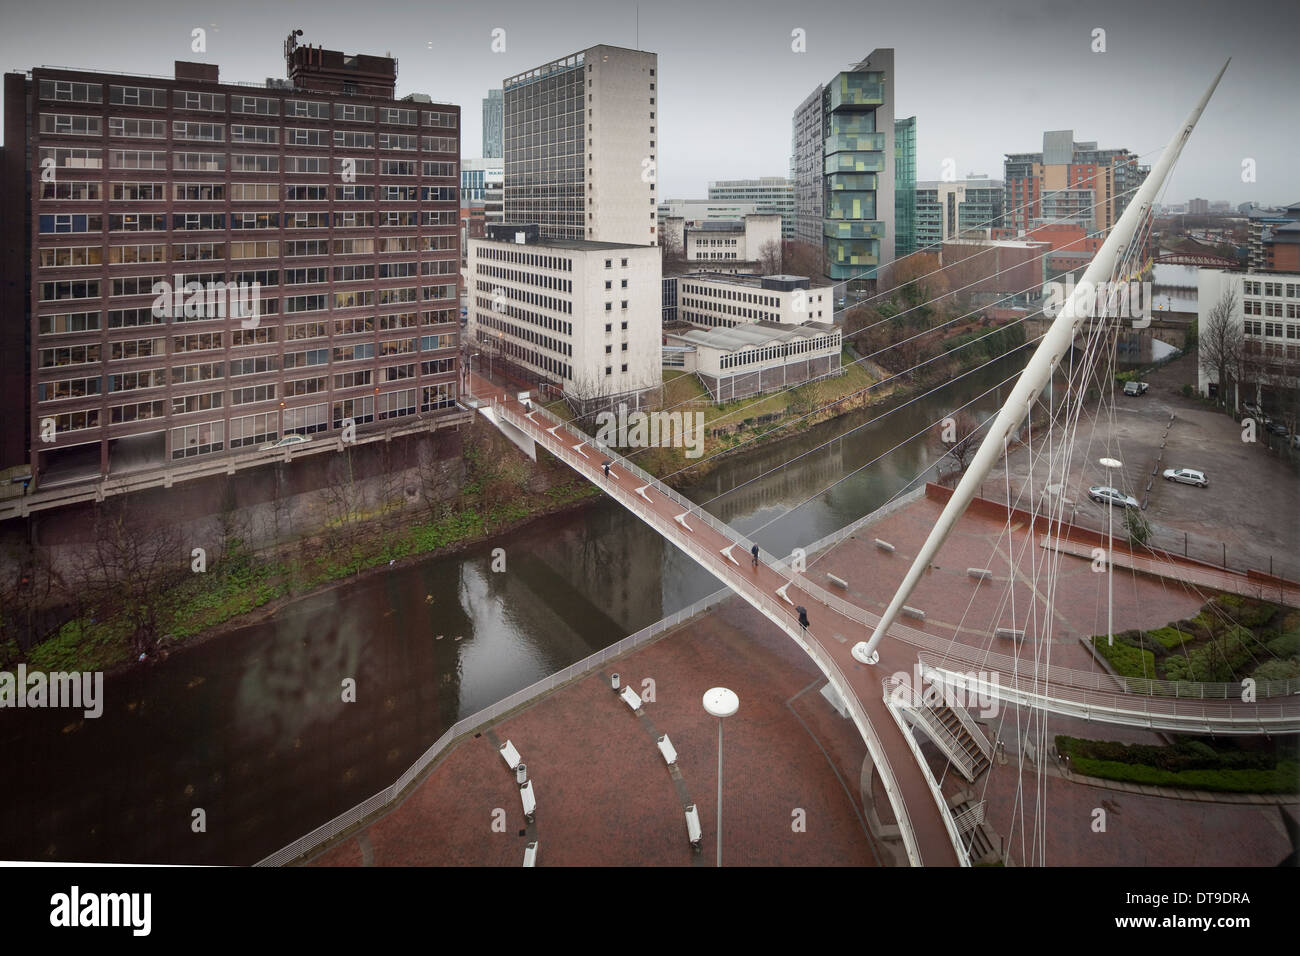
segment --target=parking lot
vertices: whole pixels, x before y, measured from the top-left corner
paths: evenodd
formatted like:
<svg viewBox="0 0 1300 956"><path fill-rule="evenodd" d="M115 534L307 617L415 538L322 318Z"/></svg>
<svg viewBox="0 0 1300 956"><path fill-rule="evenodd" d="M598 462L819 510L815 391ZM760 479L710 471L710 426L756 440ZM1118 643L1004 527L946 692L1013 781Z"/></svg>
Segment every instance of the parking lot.
<svg viewBox="0 0 1300 956"><path fill-rule="evenodd" d="M1241 427L1229 417L1179 393L1184 370L1170 366L1149 377L1150 391L1137 398L1116 393L1112 426L1109 416L1079 421L1066 494L1072 500L1076 523L1104 530L1107 509L1087 498L1089 486L1112 484L1141 503L1152 530L1151 545L1213 563L1239 570L1251 568L1300 580L1300 477L1286 459L1263 446L1263 437L1255 444L1244 442ZM1209 482L1207 489L1163 480L1161 473L1168 468L1191 468L1204 472ZM1012 452L1012 495L1019 494L1028 458L1023 448ZM1005 493L1005 472L996 467L984 484L989 497L1001 498ZM1123 463L1111 482L1098 459L1112 456ZM1034 487L1040 491L1046 482L1045 464L1035 467ZM1114 514L1117 534L1121 526L1121 511ZM1165 448L1159 447L1168 427Z"/></svg>

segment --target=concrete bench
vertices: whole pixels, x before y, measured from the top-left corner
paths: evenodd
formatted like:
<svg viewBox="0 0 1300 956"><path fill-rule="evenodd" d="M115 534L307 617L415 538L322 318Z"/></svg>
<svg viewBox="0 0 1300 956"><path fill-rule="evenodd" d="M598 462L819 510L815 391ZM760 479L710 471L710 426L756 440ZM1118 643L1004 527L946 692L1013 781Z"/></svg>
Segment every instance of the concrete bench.
<svg viewBox="0 0 1300 956"><path fill-rule="evenodd" d="M629 686L625 685L620 696L634 712L641 708L642 701L638 693Z"/></svg>
<svg viewBox="0 0 1300 956"><path fill-rule="evenodd" d="M689 842L694 852L699 853L702 848L702 833L697 806L693 804L684 808Z"/></svg>
<svg viewBox="0 0 1300 956"><path fill-rule="evenodd" d="M522 867L535 867L538 850L538 842L534 841L526 845Z"/></svg>
<svg viewBox="0 0 1300 956"><path fill-rule="evenodd" d="M530 779L520 790L524 814L526 821L530 823L534 822L537 804L533 791L532 781Z"/></svg>
<svg viewBox="0 0 1300 956"><path fill-rule="evenodd" d="M990 569L974 568L968 568L967 573L970 577L980 580L992 579L993 573Z"/></svg>
<svg viewBox="0 0 1300 956"><path fill-rule="evenodd" d="M1024 630L1000 627L995 630L995 634L997 638L1014 640L1019 642L1024 640L1025 636Z"/></svg>
<svg viewBox="0 0 1300 956"><path fill-rule="evenodd" d="M887 553L894 553L896 549L894 545L882 539L876 538L874 541L876 547L881 550Z"/></svg>
<svg viewBox="0 0 1300 956"><path fill-rule="evenodd" d="M676 762L677 754L667 735L663 735L658 738L658 747L665 760L667 765L671 766Z"/></svg>
<svg viewBox="0 0 1300 956"><path fill-rule="evenodd" d="M509 739L498 749L510 769L513 771L517 769L522 757Z"/></svg>
<svg viewBox="0 0 1300 956"><path fill-rule="evenodd" d="M910 606L904 605L901 612L906 616L925 621L926 615L923 610Z"/></svg>
<svg viewBox="0 0 1300 956"><path fill-rule="evenodd" d="M847 589L848 585L847 581L831 573L827 572L827 577L831 584L832 584L843 589Z"/></svg>

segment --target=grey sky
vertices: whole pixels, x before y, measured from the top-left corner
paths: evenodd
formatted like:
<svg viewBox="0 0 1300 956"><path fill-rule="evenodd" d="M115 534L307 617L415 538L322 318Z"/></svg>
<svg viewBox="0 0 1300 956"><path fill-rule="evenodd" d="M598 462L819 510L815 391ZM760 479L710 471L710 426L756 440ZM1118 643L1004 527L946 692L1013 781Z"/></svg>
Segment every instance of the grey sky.
<svg viewBox="0 0 1300 956"><path fill-rule="evenodd" d="M938 179L944 158L952 157L960 177L971 171L1000 177L1003 153L1039 150L1044 129L1074 128L1076 139L1153 154L1159 151L1226 56L1233 63L1167 187L1166 201L1201 198L1276 203L1299 200L1300 60L1294 53L1300 30L1300 5L1291 0L1182 0L1100 0L1086 5L1050 0L908 0L904 3L645 0L640 3L639 47L660 55L659 195L664 198L703 198L708 180L788 174L791 111L814 87L878 46L896 49L896 116L918 115L918 179ZM400 59L398 95L417 91L463 106L463 156L481 154L481 98L506 76L598 43L638 47L636 4L633 0L577 0L455 4L380 0L336 5L318 0L197 2L48 0L20 5L3 0L0 63L7 71L48 64L170 75L175 58L220 63L222 80L256 81L284 75L281 42L291 28L304 29L303 41L349 52L391 53ZM207 28L207 54L190 52L190 30ZM1241 162L1246 156L1257 161L1257 183L1241 182ZM1106 53L1090 52L1092 29L1106 29ZM807 53L791 52L791 30L806 30ZM506 30L506 52L491 52L491 31Z"/></svg>

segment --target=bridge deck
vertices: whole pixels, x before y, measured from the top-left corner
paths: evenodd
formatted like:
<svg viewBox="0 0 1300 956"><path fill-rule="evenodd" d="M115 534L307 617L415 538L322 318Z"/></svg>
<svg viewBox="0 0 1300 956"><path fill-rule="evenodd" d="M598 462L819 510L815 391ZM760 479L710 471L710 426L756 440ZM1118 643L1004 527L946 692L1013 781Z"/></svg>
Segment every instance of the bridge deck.
<svg viewBox="0 0 1300 956"><path fill-rule="evenodd" d="M915 861L927 866L955 866L964 862L950 835L951 821L945 809L940 808L926 775L883 697L881 679L896 671L911 671L915 651L901 643L886 642L877 665L869 668L852 659L849 648L870 636L869 627L831 607L797 583L789 585L787 602L776 593L789 579L773 566L772 557L765 555L756 569L750 556L738 545L733 563L721 551L737 541L691 515L685 520L689 530L676 520L683 511L662 486L652 483L641 496L636 489L646 487L645 481L624 468L616 455L608 479L603 473L601 453L587 445L576 453L573 448L582 438L563 428L550 435L543 421L526 418L522 405L509 393L477 376L470 376L474 397L495 401L502 416L613 497L793 635L802 634L815 661L833 680L838 674L866 726L861 728L887 790L892 789L891 805ZM807 607L810 627L800 633L795 606Z"/></svg>

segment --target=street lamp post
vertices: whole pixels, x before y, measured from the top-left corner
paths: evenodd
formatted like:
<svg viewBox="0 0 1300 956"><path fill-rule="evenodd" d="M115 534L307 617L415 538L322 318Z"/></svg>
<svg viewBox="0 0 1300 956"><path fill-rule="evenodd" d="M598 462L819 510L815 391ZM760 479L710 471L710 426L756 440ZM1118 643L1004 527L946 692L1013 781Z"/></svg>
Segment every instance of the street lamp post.
<svg viewBox="0 0 1300 956"><path fill-rule="evenodd" d="M1107 564L1108 586L1108 645L1113 646L1113 512L1114 502L1107 497L1108 533ZM1112 470L1122 467L1122 463L1116 459L1107 457L1099 460L1100 464L1107 469L1107 481L1110 488L1118 492L1118 489L1113 483Z"/></svg>
<svg viewBox="0 0 1300 956"><path fill-rule="evenodd" d="M739 703L738 696L731 690L721 687L710 688L703 696L703 708L711 715L718 718L718 756L717 829L716 835L717 847L717 867L722 866L722 762L723 718L731 716L737 712Z"/></svg>

